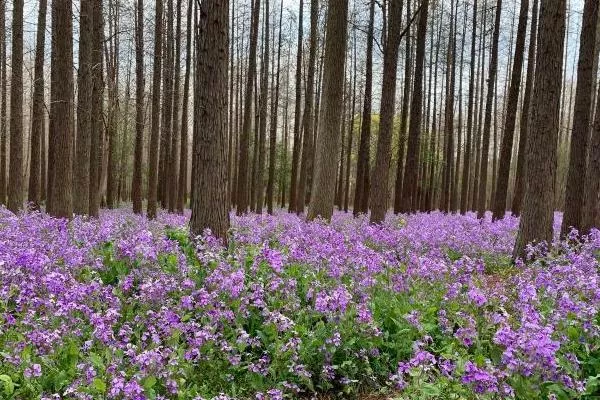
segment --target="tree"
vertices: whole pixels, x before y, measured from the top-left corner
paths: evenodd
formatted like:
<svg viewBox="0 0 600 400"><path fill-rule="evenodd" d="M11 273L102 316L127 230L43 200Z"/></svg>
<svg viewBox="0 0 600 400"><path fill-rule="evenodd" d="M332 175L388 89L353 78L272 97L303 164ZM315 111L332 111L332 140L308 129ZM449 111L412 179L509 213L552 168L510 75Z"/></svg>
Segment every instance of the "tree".
<svg viewBox="0 0 600 400"><path fill-rule="evenodd" d="M249 56L243 116L243 123L239 147L239 157L237 191L237 214L241 215L247 212L249 207L249 190L248 186L249 180L249 143L252 120L252 102L256 69L256 57L258 32L260 9L260 0L254 0L253 3L251 16L252 20L251 24Z"/></svg>
<svg viewBox="0 0 600 400"><path fill-rule="evenodd" d="M157 197L158 193L157 186L158 182L159 144L160 91L162 53L162 23L163 5L162 0L156 0L155 15L155 31L154 54L152 93L151 130L149 157L148 188L148 197L147 214L150 219L156 218L157 212Z"/></svg>
<svg viewBox="0 0 600 400"><path fill-rule="evenodd" d="M424 63L426 34L429 3L429 0L423 0L420 7L420 13L417 31L417 38L414 79L413 84L414 85L410 111L411 119L409 127L406 166L404 170L402 198L402 211L414 211L417 207L417 202L418 154L418 150L420 146L421 121L422 117L422 87Z"/></svg>
<svg viewBox="0 0 600 400"><path fill-rule="evenodd" d="M173 19L174 9L173 0L167 0L167 8L165 11L165 18L167 22L165 42L164 45L162 81L163 96L161 109L162 115L159 157L159 168L158 197L162 207L167 209L169 196L169 170L171 151L171 142L173 134L173 117L172 113L173 109L174 85L173 79L174 75L174 59L173 50L174 46Z"/></svg>
<svg viewBox="0 0 600 400"><path fill-rule="evenodd" d="M304 210L306 199L307 184L309 175L312 171L313 156L313 117L314 83L316 64L316 57L318 34L318 0L311 0L310 19L310 39L309 54L304 113L302 123L303 127L302 144L302 153L300 175L297 192L296 206L295 209L297 213L302 213Z"/></svg>
<svg viewBox="0 0 600 400"><path fill-rule="evenodd" d="M178 188L177 203L177 211L182 214L184 210L187 185L188 153L188 98L190 82L191 52L192 13L193 7L192 0L188 0L187 26L186 41L186 59L184 83L182 111L181 138L181 145Z"/></svg>
<svg viewBox="0 0 600 400"><path fill-rule="evenodd" d="M144 70L144 43L143 34L144 18L143 9L144 5L143 0L137 0L135 25L136 29L135 33L136 59L136 131L134 157L134 164L132 186L132 191L133 213L140 214L143 212L142 207L142 174L144 150L144 89L145 85Z"/></svg>
<svg viewBox="0 0 600 400"><path fill-rule="evenodd" d="M73 55L72 4L71 0L53 0L52 5L52 45L51 68L51 97L50 120L50 159L52 163L52 174L49 206L47 210L49 214L58 217L71 218L73 210L72 205L72 181L73 177L72 164L73 122Z"/></svg>
<svg viewBox="0 0 600 400"><path fill-rule="evenodd" d="M30 168L28 200L35 208L39 208L41 200L41 152L42 136L45 135L44 126L45 115L44 106L44 56L47 4L47 0L40 0L39 4L37 34L36 39L36 50L34 72L34 87L32 111L31 134L31 145Z"/></svg>
<svg viewBox="0 0 600 400"><path fill-rule="evenodd" d="M365 83L359 147L356 175L355 195L354 204L354 215L356 216L360 213L367 213L369 205L370 179L370 147L371 127L372 99L373 59L374 23L374 12L375 0L370 0L369 15L369 22L367 34L366 62L365 71Z"/></svg>
<svg viewBox="0 0 600 400"><path fill-rule="evenodd" d="M569 162L565 196L565 206L560 235L564 236L568 234L571 228L581 228L584 200L584 193L586 160L590 129L592 106L592 87L596 77L594 66L597 62L598 54L595 47L597 39L599 4L596 0L586 0L584 6L580 39L579 57L577 69L577 84L576 88L573 118L573 126L571 138Z"/></svg>
<svg viewBox="0 0 600 400"><path fill-rule="evenodd" d="M0 75L1 73L0 83L0 142L0 204L6 204L7 194L6 170L7 166L6 152L7 134L6 114L7 94L7 73L6 69L7 65L6 46L6 31L5 27L6 5L6 0L0 0Z"/></svg>
<svg viewBox="0 0 600 400"><path fill-rule="evenodd" d="M265 17L265 21L263 33L264 37L264 48L262 65L261 70L262 74L261 78L260 107L260 120L258 128L259 135L258 148L258 161L256 177L255 194L255 212L262 213L264 202L264 174L266 151L266 138L267 122L268 100L269 68L270 37L269 34L269 0L265 0L264 5Z"/></svg>
<svg viewBox="0 0 600 400"><path fill-rule="evenodd" d="M530 113L531 97L533 89L535 66L535 61L537 34L538 12L538 0L534 0L532 10L532 21L530 31L530 36L528 54L528 64L526 74L526 83L523 98L523 106L520 119L519 146L518 146L517 163L514 194L511 208L513 215L519 216L525 185L524 173L527 147L526 145L530 122L529 121Z"/></svg>
<svg viewBox="0 0 600 400"><path fill-rule="evenodd" d="M488 160L490 139L491 121L495 86L497 73L498 47L500 24L500 20L502 4L502 0L497 0L494 28L492 39L492 46L490 58L487 95L483 130L482 133L482 143L480 165L480 179L478 191L478 201L477 210L478 218L483 218L486 210L487 187L488 169Z"/></svg>
<svg viewBox="0 0 600 400"><path fill-rule="evenodd" d="M228 101L229 5L229 0L204 0L200 6L198 56L196 63L194 89L197 93L198 104L194 104L194 117L197 123L194 130L193 152L197 168L192 187L194 192L190 228L193 235L200 235L208 228L217 237L226 242L229 225L228 179L226 146L227 142Z"/></svg>
<svg viewBox="0 0 600 400"><path fill-rule="evenodd" d="M562 77L562 56L564 48L566 0L541 1L539 25L539 40L536 57L537 63L535 74L534 93L532 98L530 131L527 140L526 186L522 214L513 255L515 258L525 256L527 243L544 241L551 242L553 233L554 201L554 187L556 168L560 100Z"/></svg>
<svg viewBox="0 0 600 400"><path fill-rule="evenodd" d="M373 177L370 192L371 204L370 223L379 223L384 220L388 203L388 187L391 158L391 144L396 88L396 81L399 46L401 38L402 0L391 0L389 14L389 30L384 51L384 59L379 132L375 162L373 170ZM419 79L415 72L415 82ZM426 4L428 0L424 0Z"/></svg>
<svg viewBox="0 0 600 400"><path fill-rule="evenodd" d="M517 109L518 104L523 62L527 22L528 14L529 0L522 0L520 10L512 72L509 94L508 95L506 117L499 164L499 170L493 208L493 221L504 217L506 209L506 201L508 189L508 183L510 170Z"/></svg>
<svg viewBox="0 0 600 400"><path fill-rule="evenodd" d="M177 0L177 5L175 39L175 54L174 71L175 79L174 83L172 119L171 152L169 159L168 172L169 177L168 186L168 195L167 202L169 212L175 212L178 193L178 176L179 172L181 138L179 120L180 103L181 57L181 29L182 7L182 0ZM184 123L183 116L181 123Z"/></svg>
<svg viewBox="0 0 600 400"><path fill-rule="evenodd" d="M597 101L595 117L589 149L589 154L585 179L584 206L582 215L581 230L581 234L588 234L591 228L600 226L600 102ZM600 90L600 84L597 89Z"/></svg>
<svg viewBox="0 0 600 400"><path fill-rule="evenodd" d="M348 0L330 0L326 23L326 40L324 58L323 85L323 104L322 115L323 121L319 127L316 150L313 188L315 193L320 193L311 197L307 219L312 220L320 216L328 221L333 213L335 190L336 167L340 146L340 132L341 112L343 105L343 91L344 75L339 71L344 71L347 33Z"/></svg>
<svg viewBox="0 0 600 400"><path fill-rule="evenodd" d="M8 208L15 213L23 207L24 184L23 181L23 6L24 8L23 0L15 0L13 4L12 27L12 38L11 67L12 71L11 82L10 109L10 162L8 196Z"/></svg>
<svg viewBox="0 0 600 400"><path fill-rule="evenodd" d="M302 73L302 51L303 29L303 8L304 0L299 0L299 12L298 23L297 46L295 82L295 104L293 142L291 173L289 199L289 212L295 211L297 199L298 162L299 163L301 148L301 134L300 125L301 103L302 87L301 83Z"/></svg>

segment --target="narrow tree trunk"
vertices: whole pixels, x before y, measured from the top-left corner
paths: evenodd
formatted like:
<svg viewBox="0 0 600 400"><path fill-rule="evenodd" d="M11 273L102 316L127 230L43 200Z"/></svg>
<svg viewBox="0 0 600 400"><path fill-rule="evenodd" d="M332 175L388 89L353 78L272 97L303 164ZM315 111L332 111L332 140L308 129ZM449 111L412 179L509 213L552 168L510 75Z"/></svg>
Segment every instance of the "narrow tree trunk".
<svg viewBox="0 0 600 400"><path fill-rule="evenodd" d="M0 72L1 76L0 89L0 204L6 204L7 196L7 159L6 154L7 132L7 120L6 116L7 110L7 77L6 30L5 22L6 14L6 0L0 0Z"/></svg>
<svg viewBox="0 0 600 400"><path fill-rule="evenodd" d="M401 38L402 0L392 0L390 4L389 19L389 29L384 54L384 59L379 131L374 169L370 195L372 205L370 223L379 223L383 221L388 207L388 189L391 159L391 145L393 121L395 102L397 69L399 46ZM420 128L420 114L414 117L418 122L411 121L411 126L416 125ZM422 85L422 75L418 76L415 71L415 81ZM422 111L421 98L418 98L418 114ZM424 0L424 5L428 7L428 0ZM417 95L413 94L413 101ZM423 61L421 57L421 66Z"/></svg>
<svg viewBox="0 0 600 400"><path fill-rule="evenodd" d="M444 122L445 123L444 132L444 155L442 183L442 189L440 210L447 212L451 211L452 172L454 161L454 100L455 78L455 47L454 32L455 28L454 23L454 2L451 2L451 17L450 33L448 41L446 79L446 92Z"/></svg>
<svg viewBox="0 0 600 400"><path fill-rule="evenodd" d="M259 133L258 150L257 178L256 179L255 193L256 203L255 212L261 213L264 205L264 173L266 158L266 145L267 123L268 99L270 44L269 21L269 0L265 0L264 13L265 22L263 32L263 40L264 46L263 59L261 69L262 73L261 80L260 107L260 123L258 129Z"/></svg>
<svg viewBox="0 0 600 400"><path fill-rule="evenodd" d="M143 0L137 0L136 11L136 32L135 36L136 46L136 132L134 156L134 162L132 186L132 194L133 212L140 215L143 211L142 201L143 197L142 192L142 173L144 153L144 89L145 85L144 70L144 41L143 37L144 17L144 5Z"/></svg>
<svg viewBox="0 0 600 400"><path fill-rule="evenodd" d="M152 93L151 132L149 156L148 187L148 197L147 214L150 219L156 218L157 212L157 199L158 191L157 189L158 181L160 126L160 87L162 64L162 32L163 4L162 0L156 0L155 15L155 31L154 54Z"/></svg>
<svg viewBox="0 0 600 400"><path fill-rule="evenodd" d="M580 233L584 234L588 234L593 227L600 228L600 103L597 103L595 117L589 149L589 154L586 172L585 183L584 204L581 227Z"/></svg>
<svg viewBox="0 0 600 400"><path fill-rule="evenodd" d="M73 94L73 54L72 5L71 0L54 0L52 4L52 46L51 69L51 98L50 121L51 154L50 159L53 163L52 170L51 207L47 210L49 214L57 217L72 218L72 176Z"/></svg>
<svg viewBox="0 0 600 400"><path fill-rule="evenodd" d="M593 74L596 55L596 35L598 23L599 2L595 0L585 0L580 38L579 57L577 71L577 83L573 119L573 127L571 137L568 173L566 185L564 212L560 235L566 236L572 228L579 229L582 221L584 200L584 188L586 177L586 161L590 129L590 123L592 119L592 86L597 77Z"/></svg>
<svg viewBox="0 0 600 400"><path fill-rule="evenodd" d="M330 0L326 26L326 44L324 56L323 89L323 121L320 125L320 130L317 137L316 158L313 187L315 194L311 198L307 219L312 220L320 216L329 221L333 213L337 156L339 152L340 142L340 123L343 98L343 74L339 71L344 71L347 36L347 30L348 0Z"/></svg>
<svg viewBox="0 0 600 400"><path fill-rule="evenodd" d="M227 142L228 79L229 25L229 0L204 0L200 6L198 57L196 61L194 89L197 93L198 103L194 104L195 122L193 152L197 169L193 177L192 191L194 191L190 227L192 235L201 235L206 229L226 243L229 226L229 208L227 179L228 175L226 146ZM258 7L254 10L258 13Z"/></svg>
<svg viewBox="0 0 600 400"><path fill-rule="evenodd" d="M526 247L528 243L544 241L549 242L553 239L554 200L554 186L556 170L557 142L559 126L559 113L562 75L562 57L564 46L566 5L564 0L542 1L540 10L539 33L539 45L537 50L534 92L532 99L531 131L527 141L526 188L521 219L513 256L522 257L526 255Z"/></svg>
<svg viewBox="0 0 600 400"><path fill-rule="evenodd" d="M520 10L511 80L510 89L508 96L506 117L499 166L499 171L493 209L493 219L496 220L504 217L506 209L507 196L514 134L522 71L528 13L529 0L522 0Z"/></svg>
<svg viewBox="0 0 600 400"><path fill-rule="evenodd" d="M169 213L176 211L176 205L178 193L178 184L180 147L181 143L180 126L180 119L179 115L180 109L180 83L181 75L180 71L181 67L181 30L182 0L177 0L177 4L175 38L174 79L172 125L172 130L169 161L169 165L168 195L167 201Z"/></svg>
<svg viewBox="0 0 600 400"><path fill-rule="evenodd" d="M44 133L44 121L45 117L44 106L44 57L47 4L47 0L40 0L39 5L36 45L33 97L33 102L31 134L31 149L28 200L34 208L38 209L41 201L41 143Z"/></svg>

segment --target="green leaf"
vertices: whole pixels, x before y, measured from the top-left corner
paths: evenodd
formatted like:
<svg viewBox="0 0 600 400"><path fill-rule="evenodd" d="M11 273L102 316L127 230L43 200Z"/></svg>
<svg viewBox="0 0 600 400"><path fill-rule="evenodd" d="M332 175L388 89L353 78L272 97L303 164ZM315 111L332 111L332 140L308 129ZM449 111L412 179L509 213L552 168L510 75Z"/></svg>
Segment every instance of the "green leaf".
<svg viewBox="0 0 600 400"><path fill-rule="evenodd" d="M8 396L12 395L14 391L14 384L11 377L7 375L0 375L0 380L3 384L4 388L4 393Z"/></svg>
<svg viewBox="0 0 600 400"><path fill-rule="evenodd" d="M97 391L101 393L105 393L107 388L106 384L104 381L99 378L95 378L92 383L92 387Z"/></svg>
<svg viewBox="0 0 600 400"><path fill-rule="evenodd" d="M441 392L440 388L436 385L428 383L424 383L421 390L424 395L428 397L434 397L438 396L442 393Z"/></svg>

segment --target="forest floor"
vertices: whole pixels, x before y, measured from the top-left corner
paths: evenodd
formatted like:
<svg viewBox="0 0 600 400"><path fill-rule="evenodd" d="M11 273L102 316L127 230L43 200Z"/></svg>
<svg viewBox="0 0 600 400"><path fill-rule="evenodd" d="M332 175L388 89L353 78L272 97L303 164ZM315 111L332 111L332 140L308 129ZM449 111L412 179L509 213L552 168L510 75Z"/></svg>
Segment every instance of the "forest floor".
<svg viewBox="0 0 600 400"><path fill-rule="evenodd" d="M14 214L0 208L0 398L5 399L285 399L305 398L382 400L389 399L594 398L600 385L600 231L576 241L553 243L550 249L530 248L536 261L513 264L510 258L519 219L509 216L499 221L438 213L388 217L383 225L373 226L364 218L336 212L331 223L320 221L308 223L294 214L232 216L231 236L227 247L208 235L190 240L186 225L189 216L162 213L153 222L123 209L102 212L98 221L79 217L69 222L34 213Z"/></svg>

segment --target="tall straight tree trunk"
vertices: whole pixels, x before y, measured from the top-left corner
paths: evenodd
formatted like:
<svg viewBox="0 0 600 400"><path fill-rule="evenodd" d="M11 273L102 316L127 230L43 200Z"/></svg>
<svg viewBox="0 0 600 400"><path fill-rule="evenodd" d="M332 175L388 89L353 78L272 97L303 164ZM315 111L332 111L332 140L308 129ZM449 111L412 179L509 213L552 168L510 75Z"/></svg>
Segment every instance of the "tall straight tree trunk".
<svg viewBox="0 0 600 400"><path fill-rule="evenodd" d="M89 210L90 178L91 121L92 79L91 68L92 40L92 2L88 0L81 0L80 5L79 62L77 88L78 92L77 99L77 141L75 158L76 162L74 173L74 194L73 203L75 213L81 215L87 214Z"/></svg>
<svg viewBox="0 0 600 400"><path fill-rule="evenodd" d="M520 10L513 66L509 93L504 131L499 166L499 171L493 209L493 221L502 218L505 216L512 151L514 134L521 79L523 63L526 31L528 14L529 0L522 0Z"/></svg>
<svg viewBox="0 0 600 400"><path fill-rule="evenodd" d="M454 101L455 79L455 33L454 16L455 12L454 3L452 0L451 5L451 17L450 32L448 42L446 78L446 92L444 122L445 123L444 132L445 139L444 146L444 157L442 183L442 190L440 210L447 212L451 211L452 174L454 159Z"/></svg>
<svg viewBox="0 0 600 400"><path fill-rule="evenodd" d="M464 162L462 175L461 200L460 210L461 214L465 214L468 208L469 203L468 199L469 193L472 147L474 103L475 79L475 64L476 60L475 53L476 49L477 27L477 0L474 0L473 4L472 31L470 59L469 92L468 99L467 122L467 129L466 148L464 152Z"/></svg>
<svg viewBox="0 0 600 400"><path fill-rule="evenodd" d="M361 213L367 213L369 206L370 180L370 147L371 125L372 103L372 76L374 29L374 14L375 0L370 0L369 23L367 34L367 41L365 75L365 83L359 147L356 175L355 197L354 204L354 215Z"/></svg>
<svg viewBox="0 0 600 400"><path fill-rule="evenodd" d="M460 172L461 158L464 152L463 151L463 74L465 41L466 33L467 11L465 6L463 17L463 25L461 39L461 52L459 64L459 78L458 101L458 115L457 138L457 152L454 172L451 203L451 211L456 212L460 210L460 203Z"/></svg>
<svg viewBox="0 0 600 400"><path fill-rule="evenodd" d="M193 177L192 191L194 190L190 228L193 235L201 235L206 229L226 243L229 226L229 216L227 154L228 93L229 27L229 0L204 0L200 6L198 57L196 61L194 89L197 93L198 103L194 104L195 122L193 152L197 169ZM254 11L259 11L257 6Z"/></svg>
<svg viewBox="0 0 600 400"><path fill-rule="evenodd" d="M283 2L283 1L282 0L279 18L279 26L277 58L276 76L275 80L274 95L272 90L271 115L269 138L269 163L268 172L267 195L267 209L269 214L273 214L274 205L275 171L276 161L277 131L279 104L280 74L281 67L280 64L281 57L282 37Z"/></svg>
<svg viewBox="0 0 600 400"><path fill-rule="evenodd" d="M23 207L24 193L23 170L23 9L24 5L23 0L14 0L13 5L12 23L11 82L10 109L10 162L8 196L8 209L15 213Z"/></svg>
<svg viewBox="0 0 600 400"><path fill-rule="evenodd" d="M112 209L118 207L118 178L119 174L118 167L118 118L120 111L118 92L119 84L119 29L120 25L118 8L119 6L119 0L110 0L108 5L109 11L108 21L109 29L109 40L104 42L108 50L106 58L108 85L108 108L107 117L108 155L107 166L106 199L107 207Z"/></svg>
<svg viewBox="0 0 600 400"><path fill-rule="evenodd" d="M44 57L47 4L47 0L40 0L39 5L36 45L33 97L33 102L31 134L31 146L30 169L28 197L28 201L37 209L41 201L41 146L42 136L45 135L44 128L45 124L44 99Z"/></svg>
<svg viewBox="0 0 600 400"><path fill-rule="evenodd" d="M497 70L499 32L500 28L502 0L497 0L494 29L492 40L492 47L491 51L488 81L488 86L483 130L482 135L482 142L480 166L480 179L478 191L478 203L477 210L478 218L483 218L486 210L488 165L491 123L492 111Z"/></svg>
<svg viewBox="0 0 600 400"><path fill-rule="evenodd" d="M394 198L394 213L398 213L404 211L402 205L403 180L404 176L404 155L408 132L407 131L411 82L412 65L411 54L411 35L407 33L406 40L404 75L402 104L400 122L399 142L397 156L397 163ZM411 17L411 1L407 0L407 22Z"/></svg>
<svg viewBox="0 0 600 400"><path fill-rule="evenodd" d="M159 157L159 176L158 191L161 207L168 208L169 190L169 170L171 150L171 143L173 132L173 118L172 120L174 81L173 83L174 71L174 57L173 53L174 49L173 15L174 13L173 0L167 0L167 6L165 18L167 22L166 32L167 32L164 45L165 52L163 58L164 58L163 71L163 91L162 112L161 133Z"/></svg>
<svg viewBox="0 0 600 400"><path fill-rule="evenodd" d="M152 95L151 131L149 155L148 188L148 197L147 214L148 218L152 219L156 218L157 212L158 181L160 126L160 94L162 62L162 34L163 4L162 0L156 0L155 15L155 32Z"/></svg>
<svg viewBox="0 0 600 400"><path fill-rule="evenodd" d="M305 206L308 177L312 170L313 156L313 120L314 80L315 76L318 27L318 0L311 0L310 19L311 26L310 31L310 38L308 68L304 109L303 119L302 152L300 175L297 192L296 213L303 213Z"/></svg>
<svg viewBox="0 0 600 400"><path fill-rule="evenodd" d="M260 0L254 0L252 10L252 19L250 36L249 57L245 97L244 102L243 123L240 141L238 173L237 192L237 214L241 215L247 212L249 207L249 190L248 186L249 182L249 145L250 133L252 125L252 102L256 69L256 60L258 29L260 10Z"/></svg>
<svg viewBox="0 0 600 400"><path fill-rule="evenodd" d="M353 63L352 86L352 101L350 109L350 115L348 131L349 142L346 160L346 171L344 195L344 212L348 212L350 200L350 177L352 146L354 131L354 127L356 107L356 91L357 69L357 54L356 31L354 31L353 42L353 55L352 59Z"/></svg>
<svg viewBox="0 0 600 400"><path fill-rule="evenodd" d="M188 177L188 100L190 81L191 58L192 52L191 46L192 18L193 5L192 0L188 0L188 5L186 43L186 58L182 109L180 141L181 146L180 151L179 180L177 189L177 203L176 207L178 213L183 214L185 206ZM233 129L233 125L229 128Z"/></svg>
<svg viewBox="0 0 600 400"><path fill-rule="evenodd" d="M6 12L6 0L0 0L0 72L1 76L0 81L0 163L0 204L6 204L7 196L7 159L6 155L7 129L7 81L6 28L5 24Z"/></svg>
<svg viewBox="0 0 600 400"><path fill-rule="evenodd" d="M581 226L583 211L585 177L587 150L589 138L592 107L592 91L593 83L596 79L594 73L594 65L597 61L596 43L597 39L599 2L595 0L586 0L584 5L577 72L577 83L573 119L573 127L571 137L569 163L565 195L565 206L561 230L561 235L566 236L572 228L579 229Z"/></svg>
<svg viewBox="0 0 600 400"><path fill-rule="evenodd" d="M144 153L144 89L145 85L144 70L144 41L143 37L144 15L144 5L143 0L137 0L136 7L136 20L135 18L136 28L135 38L136 44L136 130L132 187L132 194L133 212L140 215L143 211L142 201L143 197L142 192L142 173Z"/></svg>
<svg viewBox="0 0 600 400"><path fill-rule="evenodd" d="M517 160L517 164L514 194L511 208L513 215L519 216L520 214L522 200L525 189L525 170L528 132L530 124L529 120L530 116L531 97L533 89L535 68L536 45L537 37L538 13L538 0L534 0L532 11L532 21L530 31L530 36L528 54L528 63L526 75L526 83L523 98L523 107L520 119L520 130Z"/></svg>
<svg viewBox="0 0 600 400"><path fill-rule="evenodd" d="M600 227L600 102L597 101L595 117L589 149L589 153L585 179L584 205L580 233L584 234L588 234L593 227ZM600 86L597 87L600 91Z"/></svg>
<svg viewBox="0 0 600 400"><path fill-rule="evenodd" d="M477 124L474 154L475 152L475 166L472 193L471 194L471 209L476 211L478 202L478 191L480 183L481 157L482 126L482 122L484 111L484 103L483 103L485 91L484 79L485 71L486 42L487 20L487 8L483 7L483 14L479 47L480 47L479 54L478 76L477 101L478 99L477 112Z"/></svg>
<svg viewBox="0 0 600 400"><path fill-rule="evenodd" d="M344 71L347 39L347 30L348 0L330 0L326 24L326 44L324 56L323 89L323 121L319 127L319 133L317 137L316 158L313 187L315 195L311 196L308 214L308 219L312 220L320 216L329 221L333 213L336 169L340 145L340 132L341 112L343 108L343 95L344 75L339 71Z"/></svg>
<svg viewBox="0 0 600 400"><path fill-rule="evenodd" d="M266 158L266 143L267 123L268 101L269 70L270 48L269 17L269 0L265 0L264 5L264 16L265 22L263 32L263 39L264 46L263 59L261 69L261 78L260 107L260 122L258 128L259 135L258 148L258 156L255 191L255 201L256 203L255 212L261 213L264 205L264 173Z"/></svg>
<svg viewBox="0 0 600 400"><path fill-rule="evenodd" d="M389 17L389 29L384 54L384 59L379 131L376 156L370 193L372 206L370 219L370 223L379 223L383 221L388 207L388 189L391 161L391 145L393 120L395 105L396 81L399 46L401 38L402 0L392 0L390 4ZM419 78L415 72L415 82L419 79L420 85L422 80L422 74ZM419 98L419 110L422 105ZM420 119L420 115L414 118ZM416 123L420 127L420 121ZM426 6L428 1L424 0Z"/></svg>
<svg viewBox="0 0 600 400"><path fill-rule="evenodd" d="M72 4L71 0L53 0L52 5L52 38L50 133L51 143L50 150L51 154L50 158L53 162L52 171L51 207L47 210L49 214L57 217L72 218L72 179L73 175L72 166L73 124L73 55Z"/></svg>
<svg viewBox="0 0 600 400"><path fill-rule="evenodd" d="M513 255L515 257L525 257L527 244L542 241L551 242L553 235L554 203L554 186L556 171L557 148L562 72L562 57L564 46L566 5L565 0L541 1L539 28L539 44L537 50L534 90L531 109L531 130L527 142L526 187L522 214Z"/></svg>
<svg viewBox="0 0 600 400"><path fill-rule="evenodd" d="M173 103L172 116L172 130L169 161L168 168L168 195L167 202L169 212L174 212L176 208L177 197L178 193L177 187L178 182L180 147L180 141L181 137L180 132L179 118L180 106L180 79L181 75L180 71L181 67L181 28L182 0L177 0L176 23L175 35L174 78Z"/></svg>
<svg viewBox="0 0 600 400"><path fill-rule="evenodd" d="M298 32L297 37L297 52L296 63L295 86L295 104L293 142L290 187L289 197L289 212L294 212L297 203L298 171L298 166L300 158L301 146L301 131L300 126L301 104L302 87L301 83L302 73L303 21L303 6L304 0L299 0Z"/></svg>
<svg viewBox="0 0 600 400"><path fill-rule="evenodd" d="M420 140L422 113L423 79L426 34L429 4L429 0L423 0L421 4L420 14L417 29L417 38L415 62L415 68L410 113L411 118L409 127L406 166L404 172L402 196L402 210L405 212L413 211L418 208L417 197L417 190L418 168L419 163L418 154L420 146Z"/></svg>

